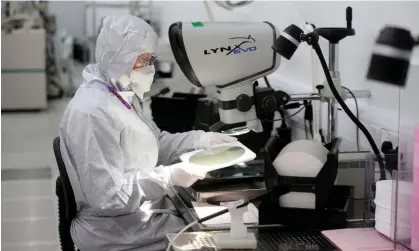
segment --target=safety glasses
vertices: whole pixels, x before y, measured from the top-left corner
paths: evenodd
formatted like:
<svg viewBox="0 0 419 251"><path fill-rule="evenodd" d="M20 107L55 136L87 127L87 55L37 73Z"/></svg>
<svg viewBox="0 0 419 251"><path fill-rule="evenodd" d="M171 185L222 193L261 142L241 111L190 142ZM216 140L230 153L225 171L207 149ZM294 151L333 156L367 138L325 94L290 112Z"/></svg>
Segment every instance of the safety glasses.
<svg viewBox="0 0 419 251"><path fill-rule="evenodd" d="M150 56L146 55L148 56L142 55L138 56L139 61L142 63L142 67L144 67L148 66L153 65L156 58L156 57L154 54Z"/></svg>

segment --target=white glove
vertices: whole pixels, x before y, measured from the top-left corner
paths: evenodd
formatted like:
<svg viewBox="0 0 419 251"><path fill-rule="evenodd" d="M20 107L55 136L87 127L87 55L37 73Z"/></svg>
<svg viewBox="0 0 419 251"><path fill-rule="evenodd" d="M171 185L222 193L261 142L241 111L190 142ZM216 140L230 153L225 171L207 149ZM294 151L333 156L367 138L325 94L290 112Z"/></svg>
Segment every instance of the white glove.
<svg viewBox="0 0 419 251"><path fill-rule="evenodd" d="M184 187L189 187L195 183L198 179L202 179L205 177L198 176L187 172L183 169L181 167L186 164L182 162L169 166L165 168L170 168L170 173L169 184Z"/></svg>
<svg viewBox="0 0 419 251"><path fill-rule="evenodd" d="M233 137L220 133L210 132L206 132L199 137L197 144L196 149L208 149L214 146L215 145L219 145L219 144L236 142L238 138Z"/></svg>

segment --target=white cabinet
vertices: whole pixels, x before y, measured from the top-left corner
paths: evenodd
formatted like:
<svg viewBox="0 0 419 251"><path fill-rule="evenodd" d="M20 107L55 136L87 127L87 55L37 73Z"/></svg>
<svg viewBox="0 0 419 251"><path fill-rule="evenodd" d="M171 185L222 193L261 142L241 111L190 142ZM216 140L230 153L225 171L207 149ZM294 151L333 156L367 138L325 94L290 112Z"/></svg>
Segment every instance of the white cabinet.
<svg viewBox="0 0 419 251"><path fill-rule="evenodd" d="M1 106L2 110L12 110L43 109L47 109L47 87L46 68L45 45L46 38L44 29L20 29L8 34L2 31L1 56L1 96L2 102Z"/></svg>

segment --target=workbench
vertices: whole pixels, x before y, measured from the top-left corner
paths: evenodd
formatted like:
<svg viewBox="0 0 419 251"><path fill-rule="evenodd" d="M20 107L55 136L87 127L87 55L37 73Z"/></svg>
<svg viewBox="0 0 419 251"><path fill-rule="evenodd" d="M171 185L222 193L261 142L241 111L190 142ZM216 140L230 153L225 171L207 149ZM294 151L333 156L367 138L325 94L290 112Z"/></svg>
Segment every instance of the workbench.
<svg viewBox="0 0 419 251"><path fill-rule="evenodd" d="M248 225L248 231L252 231L257 235L258 241L258 251L283 250L339 250L326 240L318 230L290 228L282 225L273 224L271 225ZM185 243L189 243L191 249L186 250L216 250L213 242L215 233L219 231L229 231L229 225L215 227L211 226L206 226L202 224L198 224L190 228L190 232L183 234L180 240ZM170 194L171 199L185 220L185 223L188 224L198 219L198 217L194 209L189 207L177 190L181 190L182 188L173 187ZM355 200L353 206L349 213L350 217L347 221L349 227L366 227L365 223L363 219L364 204L364 200ZM168 241L175 235L167 234Z"/></svg>

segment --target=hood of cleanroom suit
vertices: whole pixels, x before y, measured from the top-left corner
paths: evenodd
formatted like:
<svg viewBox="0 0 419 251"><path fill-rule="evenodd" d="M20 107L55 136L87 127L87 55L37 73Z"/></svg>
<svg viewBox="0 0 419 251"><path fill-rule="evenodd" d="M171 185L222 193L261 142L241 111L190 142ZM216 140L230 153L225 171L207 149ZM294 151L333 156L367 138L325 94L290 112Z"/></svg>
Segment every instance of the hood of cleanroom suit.
<svg viewBox="0 0 419 251"><path fill-rule="evenodd" d="M143 116L137 97L131 92L119 92L124 99L136 109L129 109L113 94L109 92L108 86L113 84L111 79L118 79L121 75L130 73L138 55L143 52L154 52L157 36L150 26L142 20L133 16L113 16L104 18L102 28L97 38L96 51L96 64L87 65L83 72L83 82L65 111L60 126L60 148L77 204L77 214L71 225L71 234L76 246L81 250L108 250L112 251L129 250L160 250L164 248L165 233L178 231L183 225L183 221L175 215L173 203L167 197L169 174L166 166L176 161L181 154L199 147L196 143L198 138L203 135L202 131L172 134L159 130L155 124Z"/></svg>
<svg viewBox="0 0 419 251"><path fill-rule="evenodd" d="M100 71L107 77L113 79L118 79L123 75L129 76L132 70L136 60L139 55L144 52L154 52L157 42L158 37L150 25L143 20L133 16L127 16L123 18L114 16L112 17L106 17L103 21L103 26L98 36L96 46L95 58Z"/></svg>

